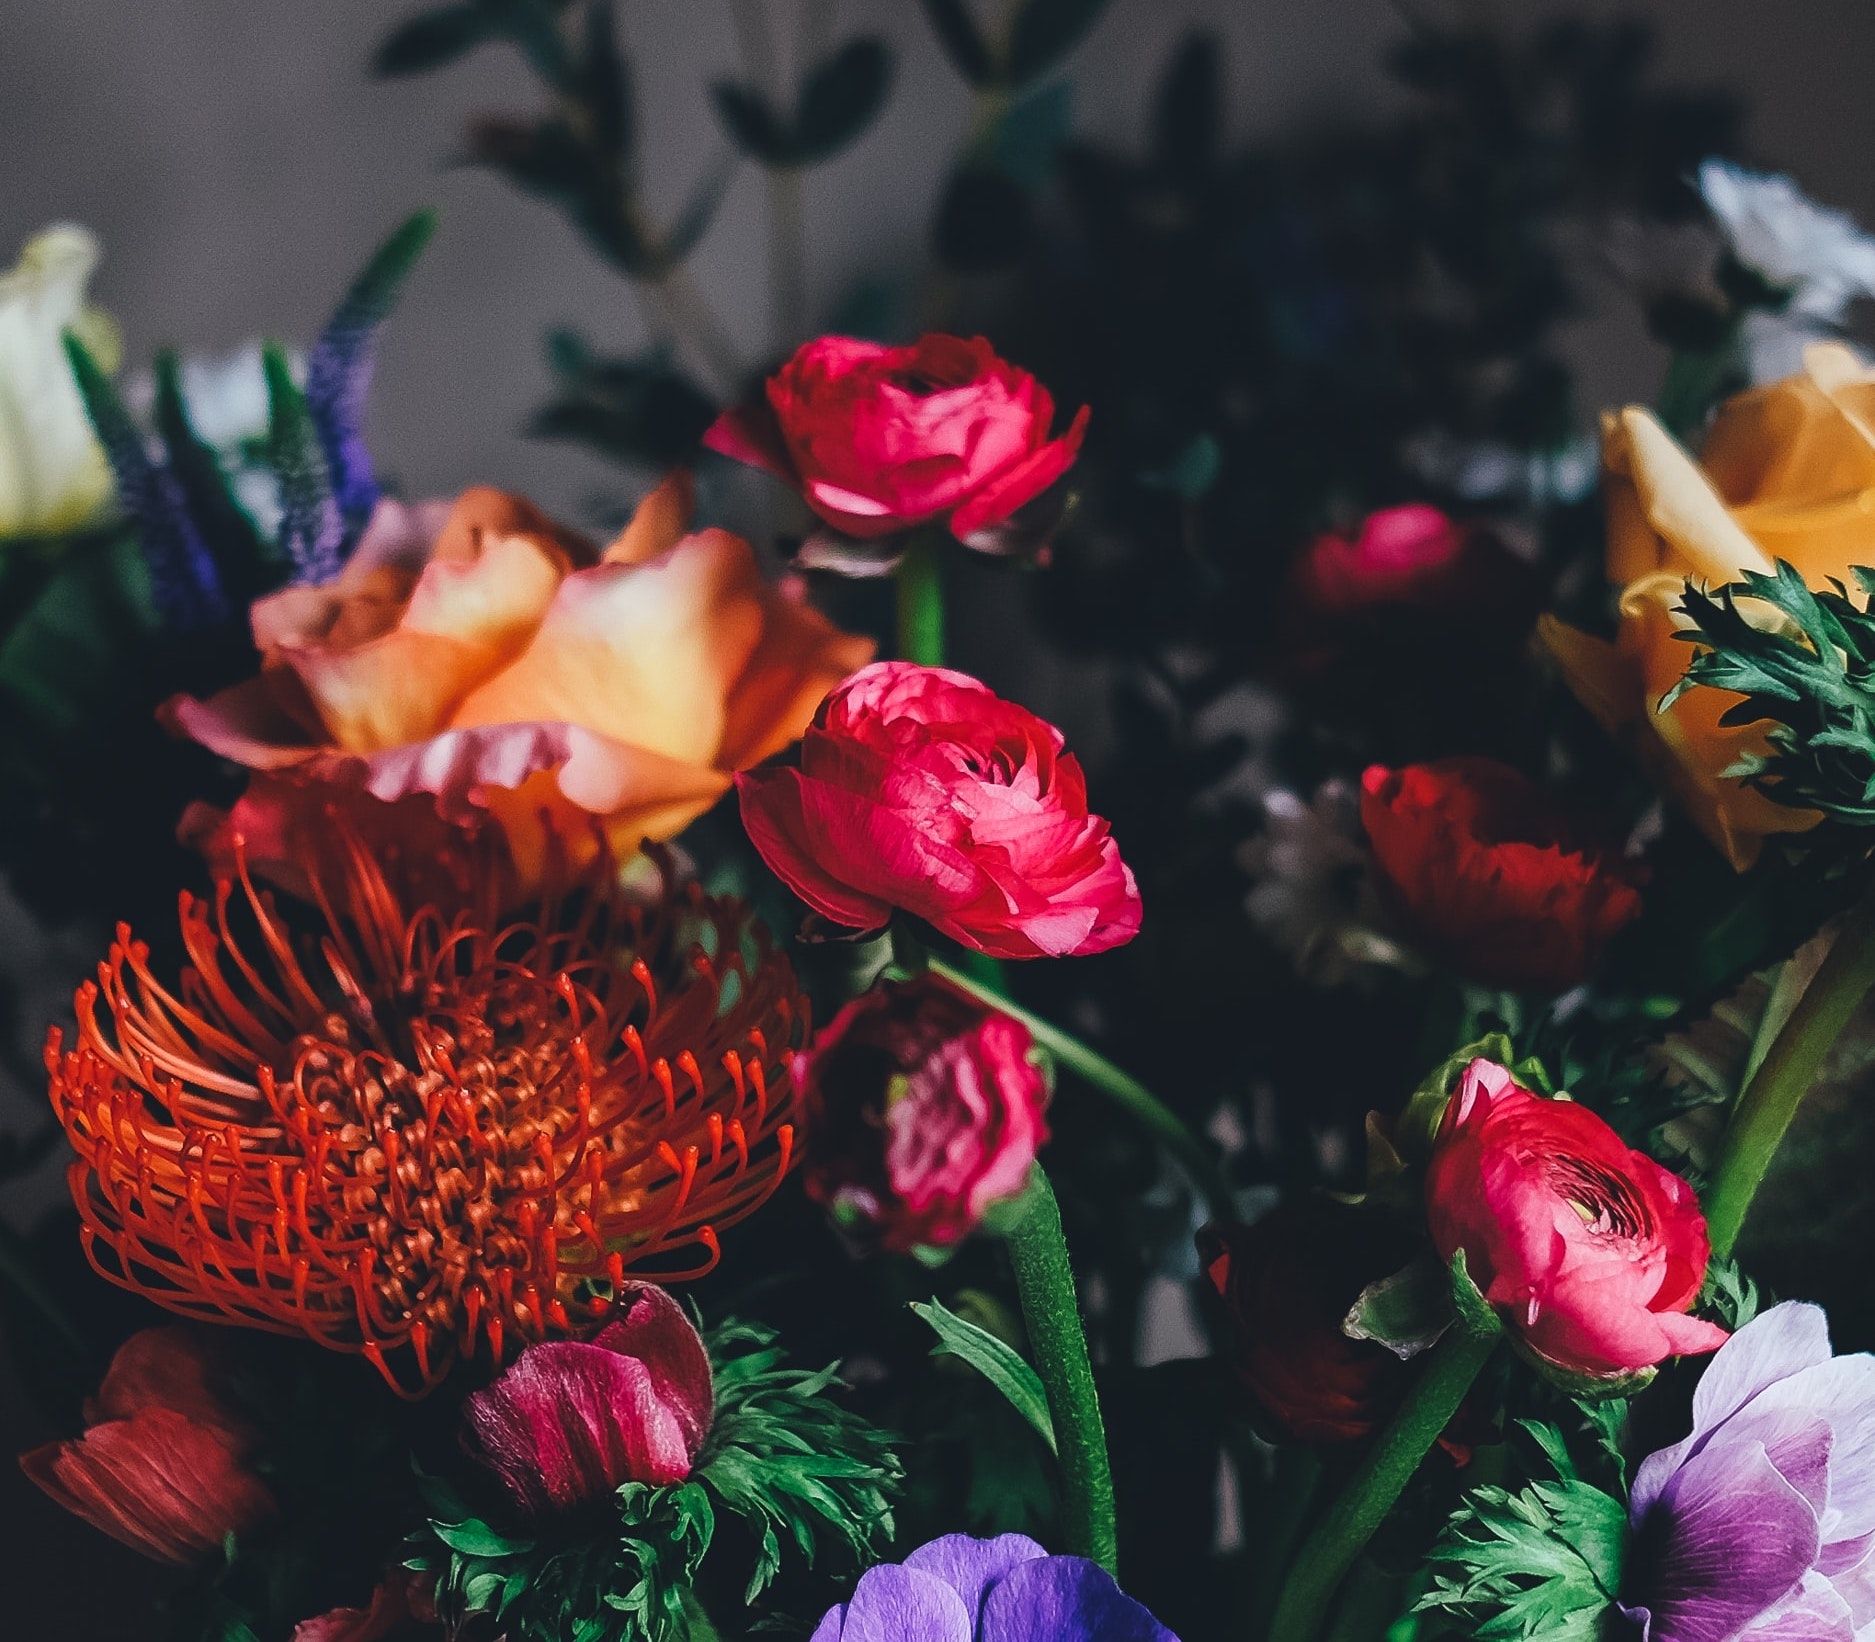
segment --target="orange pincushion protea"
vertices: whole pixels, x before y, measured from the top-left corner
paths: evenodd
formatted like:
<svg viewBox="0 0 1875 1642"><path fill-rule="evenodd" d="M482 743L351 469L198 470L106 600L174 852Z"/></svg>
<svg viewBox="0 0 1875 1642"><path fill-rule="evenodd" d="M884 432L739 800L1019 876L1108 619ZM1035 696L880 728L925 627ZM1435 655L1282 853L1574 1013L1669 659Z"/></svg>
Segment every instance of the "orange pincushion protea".
<svg viewBox="0 0 1875 1642"><path fill-rule="evenodd" d="M767 1199L794 1159L796 1134L786 1059L806 1038L808 1007L787 961L740 906L685 887L642 907L623 896L608 861L515 915L498 915L500 874L468 856L456 862L467 910L404 909L384 870L351 838L342 870L315 884L316 919L290 919L242 868L207 901L184 894L180 921L188 962L173 990L151 973L148 948L121 926L97 980L78 991L76 1047L52 1032L46 1054L53 1105L78 1154L69 1171L87 1255L102 1275L188 1317L251 1325L365 1355L395 1388L415 1396L433 1387L460 1356L490 1360L603 1313L624 1272L660 1283L700 1275L719 1259L718 1231Z"/></svg>

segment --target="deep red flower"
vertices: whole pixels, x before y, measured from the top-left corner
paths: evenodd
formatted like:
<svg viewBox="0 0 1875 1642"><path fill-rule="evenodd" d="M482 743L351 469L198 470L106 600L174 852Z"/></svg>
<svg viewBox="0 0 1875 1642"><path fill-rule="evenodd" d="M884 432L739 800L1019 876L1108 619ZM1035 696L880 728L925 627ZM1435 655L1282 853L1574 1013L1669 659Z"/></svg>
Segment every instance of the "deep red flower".
<svg viewBox="0 0 1875 1642"><path fill-rule="evenodd" d="M718 1232L765 1202L795 1158L794 1095L785 1062L807 1033L806 1002L787 963L739 904L707 898L693 885L632 902L603 857L511 914L499 910L504 877L465 840L451 872L463 891L451 905L407 907L380 865L354 842L343 877L314 882L317 912L285 911L242 870L207 902L183 895L180 926L189 964L167 985L151 969L149 950L122 927L96 980L79 989L75 1046L53 1031L46 1052L52 1102L77 1154L68 1172L87 1254L103 1276L186 1316L241 1323L364 1354L397 1387L424 1391L462 1354L501 1362L510 1350L604 1314L627 1269L663 1282L707 1272L719 1258Z"/></svg>
<svg viewBox="0 0 1875 1642"><path fill-rule="evenodd" d="M1282 1436L1309 1444L1356 1442L1370 1436L1392 1412L1410 1375L1409 1365L1379 1343L1351 1338L1340 1326L1364 1288L1405 1263L1400 1250L1354 1211L1316 1198L1289 1199L1251 1225L1207 1225L1197 1236L1204 1273L1218 1297L1226 1324L1230 1366L1245 1392Z"/></svg>
<svg viewBox="0 0 1875 1642"><path fill-rule="evenodd" d="M386 1638L403 1634L419 1634L437 1624L426 1576L399 1572L388 1574L374 1589L364 1607L338 1607L297 1623L288 1642L383 1642Z"/></svg>
<svg viewBox="0 0 1875 1642"><path fill-rule="evenodd" d="M752 841L771 869L814 910L835 923L859 929L879 928L896 909L910 912L966 946L1005 958L1082 955L1122 945L1138 932L1141 908L1137 888L1104 819L1088 812L1085 777L1057 729L961 672L883 661L859 670L826 699L803 741L799 766L769 766L737 777L742 816Z"/></svg>
<svg viewBox="0 0 1875 1642"><path fill-rule="evenodd" d="M1485 758L1463 757L1393 769L1375 765L1363 777L1362 817L1381 890L1420 948L1460 973L1488 984L1560 993L1587 978L1610 938L1641 913L1638 869L1576 821L1557 800L1513 768Z"/></svg>
<svg viewBox="0 0 1875 1642"><path fill-rule="evenodd" d="M1481 1058L1468 1066L1440 1122L1425 1180L1428 1227L1442 1260L1464 1251L1467 1276L1533 1355L1571 1374L1606 1377L1648 1369L1668 1356L1713 1352L1727 1337L1725 1329L1687 1315L1700 1290L1711 1250L1706 1225L1691 1186L1624 1142L1598 1115L1567 1099L1546 1099L1519 1085L1506 1068Z"/></svg>
<svg viewBox="0 0 1875 1642"><path fill-rule="evenodd" d="M840 532L861 538L887 535L948 515L952 534L965 541L1006 519L1061 478L1076 458L1089 415L1083 407L1064 434L1051 438L1053 399L1033 377L1000 359L987 341L930 333L909 346L895 347L831 335L807 342L766 382L765 404L728 410L707 433L706 446L771 472L795 486L814 512Z"/></svg>
<svg viewBox="0 0 1875 1642"><path fill-rule="evenodd" d="M859 1223L894 1251L953 1245L974 1230L990 1207L1021 1192L1047 1131L1043 1116L1049 1087L1028 1028L1004 1013L991 1011L939 977L925 975L903 983L886 982L847 1004L792 1067L816 1145L803 1179L808 1193L843 1221Z"/></svg>
<svg viewBox="0 0 1875 1642"><path fill-rule="evenodd" d="M567 1510L633 1481L664 1485L686 1478L711 1424L714 1406L711 1366L704 1342L680 1304L661 1289L641 1285L621 1298L617 1316L590 1341L548 1341L529 1346L492 1384L465 1399L464 1414L475 1452L498 1476L512 1499L531 1516Z"/></svg>
<svg viewBox="0 0 1875 1642"><path fill-rule="evenodd" d="M142 1330L118 1350L95 1399L86 1407L87 1431L79 1438L47 1444L21 1457L24 1472L58 1503L117 1540L158 1561L186 1565L219 1551L228 1535L243 1536L276 1514L274 1497L249 1464L254 1434L216 1386L216 1363L201 1335L193 1328L178 1325Z"/></svg>

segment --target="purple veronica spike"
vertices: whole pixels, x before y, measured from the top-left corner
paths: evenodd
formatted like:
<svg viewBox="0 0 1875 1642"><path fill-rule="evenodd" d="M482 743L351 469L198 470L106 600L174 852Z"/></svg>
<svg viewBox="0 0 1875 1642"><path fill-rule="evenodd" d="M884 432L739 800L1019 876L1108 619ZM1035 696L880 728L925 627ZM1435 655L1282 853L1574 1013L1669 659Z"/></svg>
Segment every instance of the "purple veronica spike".
<svg viewBox="0 0 1875 1642"><path fill-rule="evenodd" d="M1875 1633L1875 1357L1832 1357L1823 1313L1812 1306L1786 1302L1741 1329L1713 1358L1694 1395L1692 1431L1682 1442L1651 1455L1638 1469L1630 1503L1635 1533L1621 1606L1646 1642L1849 1642Z"/></svg>
<svg viewBox="0 0 1875 1642"><path fill-rule="evenodd" d="M1104 1570L1083 1558L1048 1555L1040 1545L1018 1534L985 1541L952 1534L926 1544L900 1564L876 1567L862 1577L850 1601L827 1612L811 1642L1062 1642L1177 1642L1177 1638L1139 1604L1126 1596Z"/></svg>
<svg viewBox="0 0 1875 1642"><path fill-rule="evenodd" d="M377 337L411 268L434 231L436 220L431 212L420 212L401 225L375 254L348 291L315 344L309 357L305 394L325 461L334 498L345 523L348 544L356 541L378 499L379 490L362 430L363 410L375 366Z"/></svg>
<svg viewBox="0 0 1875 1642"><path fill-rule="evenodd" d="M153 602L165 628L176 635L212 631L232 619L233 608L204 537L187 509L180 485L167 467L152 457L142 433L99 368L76 338L68 334L65 347L85 406L112 470L123 506L136 522L139 546L150 578Z"/></svg>

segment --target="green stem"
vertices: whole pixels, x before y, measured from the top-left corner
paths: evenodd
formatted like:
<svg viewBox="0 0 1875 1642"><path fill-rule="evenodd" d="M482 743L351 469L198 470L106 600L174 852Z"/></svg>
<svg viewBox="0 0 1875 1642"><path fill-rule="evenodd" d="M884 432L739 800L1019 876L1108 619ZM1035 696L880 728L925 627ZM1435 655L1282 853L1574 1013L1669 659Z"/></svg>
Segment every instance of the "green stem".
<svg viewBox="0 0 1875 1642"><path fill-rule="evenodd" d="M1324 1517L1317 1523L1291 1567L1269 1633L1272 1642L1314 1642L1343 1579L1455 1412L1498 1341L1496 1334L1470 1331L1462 1322L1454 1325L1430 1353L1407 1399Z"/></svg>
<svg viewBox="0 0 1875 1642"><path fill-rule="evenodd" d="M1781 1142L1832 1047L1875 982L1875 894L1870 894L1848 914L1827 954L1741 1092L1730 1121L1705 1204L1713 1254L1722 1259L1732 1252L1754 1199Z"/></svg>
<svg viewBox="0 0 1875 1642"><path fill-rule="evenodd" d="M940 543L915 539L908 545L896 571L898 648L902 658L927 666L943 666L945 661L945 618Z"/></svg>
<svg viewBox="0 0 1875 1642"><path fill-rule="evenodd" d="M1058 1204L1044 1171L1036 1165L1005 1241L1013 1264L1023 1320L1055 1430L1064 1484L1067 1539L1071 1552L1091 1559L1117 1576L1117 1551L1112 1481L1105 1433Z"/></svg>
<svg viewBox="0 0 1875 1642"><path fill-rule="evenodd" d="M1141 1082L1063 1029L1014 1003L968 973L934 958L928 967L988 1005L1020 1021L1057 1062L1093 1086L1154 1137L1174 1157L1214 1220L1228 1220L1234 1213L1233 1193L1220 1167L1200 1139Z"/></svg>

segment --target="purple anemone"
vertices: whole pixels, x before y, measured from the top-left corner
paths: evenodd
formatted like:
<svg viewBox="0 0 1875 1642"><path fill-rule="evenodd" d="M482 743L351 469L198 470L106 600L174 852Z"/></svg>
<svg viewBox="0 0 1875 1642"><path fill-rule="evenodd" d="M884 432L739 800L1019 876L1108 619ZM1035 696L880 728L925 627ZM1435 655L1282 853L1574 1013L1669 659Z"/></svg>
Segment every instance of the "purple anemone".
<svg viewBox="0 0 1875 1642"><path fill-rule="evenodd" d="M984 1540L953 1534L926 1543L899 1564L878 1566L863 1574L849 1601L829 1611L813 1634L812 1642L1028 1642L1041 1637L1054 1642L1177 1642L1177 1638L1139 1604L1125 1595L1099 1565L1078 1557L1049 1555L1040 1545L1020 1534Z"/></svg>
<svg viewBox="0 0 1875 1642"><path fill-rule="evenodd" d="M1739 1330L1713 1357L1694 1392L1692 1430L1685 1439L1648 1457L1636 1471L1630 1509L1634 1533L1622 1605L1646 1642L1850 1642L1875 1636L1875 1356L1832 1356L1825 1314L1815 1306L1785 1302Z"/></svg>

